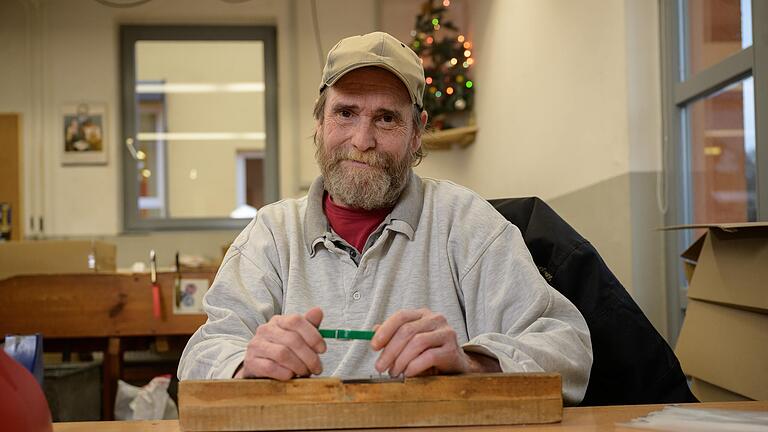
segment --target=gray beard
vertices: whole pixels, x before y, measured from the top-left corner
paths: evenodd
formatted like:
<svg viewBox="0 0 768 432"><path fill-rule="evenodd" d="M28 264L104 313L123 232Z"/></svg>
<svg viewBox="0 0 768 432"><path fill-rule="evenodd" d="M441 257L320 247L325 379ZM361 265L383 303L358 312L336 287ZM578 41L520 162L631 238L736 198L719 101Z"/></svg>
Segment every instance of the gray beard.
<svg viewBox="0 0 768 432"><path fill-rule="evenodd" d="M369 210L391 207L395 204L407 183L413 160L413 155L407 153L401 160L387 153L372 151L360 152L353 148L338 147L329 151L325 146L319 132L316 138L316 149L315 156L323 177L325 189L337 203L354 208ZM345 160L352 160L367 163L369 167L359 167L343 168L340 163Z"/></svg>

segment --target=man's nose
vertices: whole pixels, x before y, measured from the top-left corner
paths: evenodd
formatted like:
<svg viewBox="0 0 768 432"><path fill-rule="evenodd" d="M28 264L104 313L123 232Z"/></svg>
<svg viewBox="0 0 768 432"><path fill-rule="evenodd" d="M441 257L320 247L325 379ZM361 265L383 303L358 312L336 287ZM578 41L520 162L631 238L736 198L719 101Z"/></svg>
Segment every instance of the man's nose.
<svg viewBox="0 0 768 432"><path fill-rule="evenodd" d="M369 122L361 121L356 126L353 132L352 140L352 144L358 151L363 152L376 146L373 127Z"/></svg>

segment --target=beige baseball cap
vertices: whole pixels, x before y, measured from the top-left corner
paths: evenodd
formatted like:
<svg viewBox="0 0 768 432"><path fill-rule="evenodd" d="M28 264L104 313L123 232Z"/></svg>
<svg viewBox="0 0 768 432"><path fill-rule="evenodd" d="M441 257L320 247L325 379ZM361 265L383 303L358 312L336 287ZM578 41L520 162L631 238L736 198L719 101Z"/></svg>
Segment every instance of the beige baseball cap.
<svg viewBox="0 0 768 432"><path fill-rule="evenodd" d="M381 32L373 32L368 34L349 37L341 40L329 52L322 76L320 92L337 82L342 76L351 71L363 67L372 66L381 67L393 73L404 83L410 95L412 102L419 107L423 107L423 95L425 87L425 80L423 67L420 58L406 45L387 33Z"/></svg>

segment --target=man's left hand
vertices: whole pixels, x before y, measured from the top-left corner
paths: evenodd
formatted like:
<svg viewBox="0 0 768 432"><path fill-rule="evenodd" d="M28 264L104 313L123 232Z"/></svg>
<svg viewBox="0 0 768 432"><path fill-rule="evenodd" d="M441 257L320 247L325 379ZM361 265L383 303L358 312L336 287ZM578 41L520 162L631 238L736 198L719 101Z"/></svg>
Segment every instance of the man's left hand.
<svg viewBox="0 0 768 432"><path fill-rule="evenodd" d="M428 309L400 310L390 317L376 329L375 335L370 344L375 352L383 349L375 365L378 372L389 371L390 376L404 375L410 377L428 373L451 373L496 372L501 370L497 360L483 355L465 352L458 344L456 332L448 323L445 317Z"/></svg>

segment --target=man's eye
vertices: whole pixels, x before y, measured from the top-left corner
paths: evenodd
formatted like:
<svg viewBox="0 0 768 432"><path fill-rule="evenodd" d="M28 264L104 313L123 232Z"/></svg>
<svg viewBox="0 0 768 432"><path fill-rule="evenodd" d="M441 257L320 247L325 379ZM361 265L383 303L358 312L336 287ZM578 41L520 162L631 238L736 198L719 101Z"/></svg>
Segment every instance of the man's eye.
<svg viewBox="0 0 768 432"><path fill-rule="evenodd" d="M346 110L341 110L340 113L341 116L347 118L351 117L352 115L352 113L350 111Z"/></svg>
<svg viewBox="0 0 768 432"><path fill-rule="evenodd" d="M385 115L381 117L384 122L390 123L394 121L394 116L390 115Z"/></svg>

